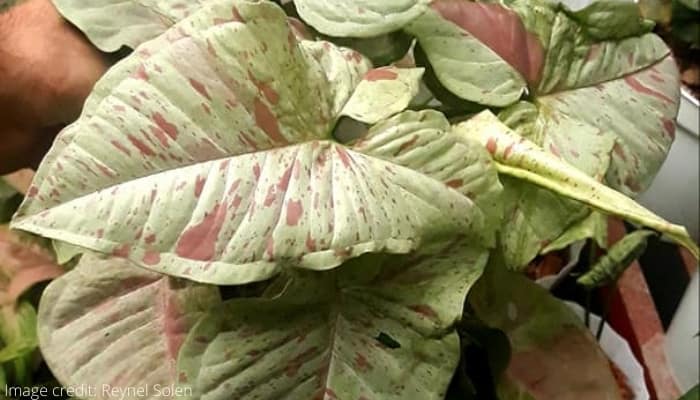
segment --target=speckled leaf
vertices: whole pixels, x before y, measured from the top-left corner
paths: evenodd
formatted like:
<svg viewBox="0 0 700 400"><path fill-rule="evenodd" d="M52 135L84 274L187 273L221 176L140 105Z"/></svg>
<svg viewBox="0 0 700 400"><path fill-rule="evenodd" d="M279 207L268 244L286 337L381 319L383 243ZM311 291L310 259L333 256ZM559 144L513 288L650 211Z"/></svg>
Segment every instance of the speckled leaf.
<svg viewBox="0 0 700 400"><path fill-rule="evenodd" d="M525 181L508 176L501 176L501 180L503 184L504 220L502 227L499 231L499 236L505 262L510 270L523 270L550 243L565 233L568 227L585 217L590 211L587 207L578 202L570 200L555 193Z"/></svg>
<svg viewBox="0 0 700 400"><path fill-rule="evenodd" d="M339 37L370 37L377 36L398 30L425 11L430 0L326 0L322 1L312 0L294 0L298 12L302 19L317 30L327 35Z"/></svg>
<svg viewBox="0 0 700 400"><path fill-rule="evenodd" d="M494 106L505 106L516 102L527 89L526 79L539 71L538 63L542 58L541 46L528 35L516 14L499 5L478 3L465 0L437 0L432 2L429 9L405 28L410 33L416 36L421 48L425 53L440 83L458 97L474 102Z"/></svg>
<svg viewBox="0 0 700 400"><path fill-rule="evenodd" d="M522 275L503 270L503 266L490 262L483 276L477 283L469 295L469 302L477 316L489 326L505 331L510 340L512 351L510 362L503 377L497 382L499 398L505 400L538 399L577 400L616 400L620 398L618 388L607 359L594 338L568 306Z"/></svg>
<svg viewBox="0 0 700 400"><path fill-rule="evenodd" d="M251 299L230 301L207 314L189 335L182 349L179 361L181 384L193 389L195 399L312 399L338 400L371 399L443 399L449 382L459 359L459 341L453 325L460 318L466 293L480 275L487 257L486 251L458 242L446 248L444 244L425 248L423 253L405 256L371 254L349 261L350 265L328 272L305 272L297 276L285 294L274 300Z"/></svg>
<svg viewBox="0 0 700 400"><path fill-rule="evenodd" d="M104 384L117 389L140 388L146 396L137 397L132 393L128 398L156 399L164 397L154 390L155 386L166 387L175 383L176 360L180 347L186 335L202 312L220 301L217 288L174 279L136 267L123 259L100 259L93 255L85 254L76 268L50 284L44 292L39 309L39 340L43 355L52 372L64 386L75 387L86 385L100 389ZM96 390L94 399L113 399L102 390Z"/></svg>
<svg viewBox="0 0 700 400"><path fill-rule="evenodd" d="M270 2L213 1L157 39L158 49L147 43L107 73L88 100L82 118L62 132L42 164L26 201L14 219L14 226L86 248L123 257L160 272L208 283L235 284L267 279L292 260L300 267L320 270L335 267L344 260L366 252L381 251L404 253L418 246L424 238L443 233L479 233L483 220L468 219L476 213L470 193L461 191L454 180L473 168L465 156L445 174L402 164L401 157L377 157L333 141L331 134L342 108L370 67L360 54L323 42L297 42L282 10ZM400 144L414 136L433 135L434 131L394 130L386 139ZM235 20L221 23L220 15L228 15Z"/></svg>
<svg viewBox="0 0 700 400"><path fill-rule="evenodd" d="M105 52L114 52L125 46L133 49L140 44L161 34L177 22L185 18L199 8L204 0L101 0L86 2L79 0L52 0L57 9L64 17L81 30L96 47Z"/></svg>
<svg viewBox="0 0 700 400"><path fill-rule="evenodd" d="M362 122L373 124L405 109L418 92L423 72L423 68L407 68L385 67L371 70L365 75L356 88L352 96L343 108L341 114Z"/></svg>
<svg viewBox="0 0 700 400"><path fill-rule="evenodd" d="M535 36L545 49L538 80L530 84L532 102L528 112L519 109L521 120L524 126L509 120L509 125L542 147L594 177L604 176L606 184L628 195L636 195L648 187L665 158L673 139L680 95L678 70L668 48L660 38L648 32L651 27L630 8L615 15L625 18L625 23L610 21L602 22L601 15L605 13L605 4L595 3L588 8L574 13L555 3L536 0L516 0L507 3L520 17L528 32ZM513 110L505 110L506 117L512 117Z"/></svg>
<svg viewBox="0 0 700 400"><path fill-rule="evenodd" d="M664 220L624 195L602 184L521 136L507 128L491 112L485 111L456 127L456 131L460 134L478 141L493 155L500 173L530 182L564 196L581 202L606 213L616 215L666 234L670 238L689 249L697 258L699 251L697 245L682 226L674 225Z"/></svg>
<svg viewBox="0 0 700 400"><path fill-rule="evenodd" d="M570 12L569 15L583 25L587 34L596 39L602 40L613 39L623 39L627 37L641 35L650 32L654 26L654 22L650 20L646 20L642 17L639 6L636 2L612 0L597 0L581 10Z"/></svg>
<svg viewBox="0 0 700 400"><path fill-rule="evenodd" d="M37 334L37 319L36 312L32 304L26 301L22 301L15 304L5 304L0 307L0 340L2 340L2 347L0 350L0 364L12 363L14 367L16 376L16 383L23 384L29 383L28 379L33 367L31 361L38 345Z"/></svg>

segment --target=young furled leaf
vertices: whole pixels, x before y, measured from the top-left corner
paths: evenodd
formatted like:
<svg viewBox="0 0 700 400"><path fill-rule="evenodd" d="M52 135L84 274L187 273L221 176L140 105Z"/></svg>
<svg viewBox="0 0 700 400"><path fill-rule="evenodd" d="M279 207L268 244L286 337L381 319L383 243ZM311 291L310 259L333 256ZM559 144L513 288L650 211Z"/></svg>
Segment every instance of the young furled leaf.
<svg viewBox="0 0 700 400"><path fill-rule="evenodd" d="M484 207L475 199L483 193L471 189L483 182L488 193L501 189L488 155L477 144L463 142L450 132L449 122L438 112L407 112L394 117L399 129L372 129L364 141L381 134L384 148L396 151L375 153L359 144L346 146L332 140L333 128L347 106L360 121L387 118L406 106L410 98L403 90L393 90L391 80L400 79L396 86L412 88L421 75L417 70L372 69L359 53L324 42L298 41L282 10L271 2L228 1L211 2L155 40L159 47L147 42L106 74L88 100L82 118L62 132L42 164L26 200L16 216L13 226L78 246L126 258L146 268L199 281L220 284L238 284L267 279L287 264L322 271L339 265L344 260L368 252L406 253L434 237L457 233L470 235L485 243L494 243L489 230L498 225L481 209L497 209L497 201ZM381 110L356 106L364 98L382 106ZM439 140L440 146L417 149L426 139ZM231 21L220 21L220 15L231 15Z"/></svg>
<svg viewBox="0 0 700 400"><path fill-rule="evenodd" d="M596 263L591 266L590 270L578 279L577 283L581 285L588 290L608 285L616 281L618 278L630 264L645 252L648 238L655 233L647 230L639 230L628 234L610 248L608 252L599 259Z"/></svg>
<svg viewBox="0 0 700 400"><path fill-rule="evenodd" d="M672 224L664 220L626 196L602 184L550 153L512 131L500 122L492 113L486 111L456 126L455 131L467 138L479 141L493 156L496 161L499 172L539 186L565 197L576 200L605 213L618 216L661 232L688 249L697 258L700 252L697 245L682 226Z"/></svg>
<svg viewBox="0 0 700 400"><path fill-rule="evenodd" d="M453 325L461 316L466 293L480 275L488 253L464 241L435 245L410 255L369 254L352 260L341 268L325 272L296 272L286 292L276 299L234 299L210 311L188 335L179 358L179 383L193 391L192 399L249 399L270 400L279 398L352 400L357 399L443 399L449 382L459 359L459 340Z"/></svg>
<svg viewBox="0 0 700 400"><path fill-rule="evenodd" d="M66 387L77 387L84 385L101 388L105 385L122 390L133 388L147 394L142 399L164 398L154 390L154 386L168 387L176 382L176 359L185 336L204 311L220 302L218 288L170 278L139 268L125 260L113 258L101 259L91 254L85 254L75 269L49 284L40 302L38 328L42 353L53 374ZM113 397L99 389L92 398L108 400Z"/></svg>

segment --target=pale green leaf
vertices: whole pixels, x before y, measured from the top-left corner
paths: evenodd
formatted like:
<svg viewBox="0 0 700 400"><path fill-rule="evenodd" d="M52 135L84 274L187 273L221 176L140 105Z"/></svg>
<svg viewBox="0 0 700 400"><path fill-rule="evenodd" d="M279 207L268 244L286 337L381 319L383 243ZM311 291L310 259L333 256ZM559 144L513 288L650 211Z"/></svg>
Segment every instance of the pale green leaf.
<svg viewBox="0 0 700 400"><path fill-rule="evenodd" d="M520 274L506 271L503 265L496 262L490 262L482 278L478 281L469 295L469 302L477 317L489 326L504 331L510 340L512 351L510 363L498 383L499 399L506 400L537 399L585 400L619 399L618 388L607 359L594 338L575 313L565 304L552 296L549 292Z"/></svg>
<svg viewBox="0 0 700 400"><path fill-rule="evenodd" d="M468 138L478 140L493 156L497 163L499 172L537 185L561 195L581 202L604 213L618 216L651 228L665 234L673 240L689 249L697 259L699 251L697 244L689 237L685 228L669 223L624 195L602 184L528 140L523 138L503 125L492 113L485 111L456 127L456 132Z"/></svg>
<svg viewBox="0 0 700 400"><path fill-rule="evenodd" d="M317 30L327 35L339 37L371 37L389 33L398 30L425 11L430 0L326 0L322 1L312 0L294 0L298 12L304 21Z"/></svg>
<svg viewBox="0 0 700 400"><path fill-rule="evenodd" d="M517 69L501 57L494 47L507 47L501 53L509 51L513 59L518 58L527 59L528 47L526 43L515 42L504 45L502 37L512 37L511 29L522 30L522 25L517 26L517 18L514 13L499 14L503 7L464 1L451 1L439 0L434 2L429 10L405 27L406 31L416 36L421 49L425 54L440 83L456 96L469 101L494 106L505 106L516 102L526 90L527 83Z"/></svg>
<svg viewBox="0 0 700 400"><path fill-rule="evenodd" d="M584 26L586 33L595 39L602 40L612 39L617 40L632 36L638 36L652 31L655 22L642 18L639 6L636 2L615 0L596 0L586 7L580 10L574 11L570 11L569 15Z"/></svg>
<svg viewBox="0 0 700 400"><path fill-rule="evenodd" d="M77 267L53 282L46 288L39 307L39 339L42 353L53 374L66 387L85 385L99 389L106 385L116 389L143 390L143 399L163 398L153 389L156 385L166 387L176 382L176 359L185 336L202 313L210 307L220 302L217 288L171 278L139 268L125 260L115 259L100 259L93 255L85 254ZM93 399L112 399L105 391L96 390Z"/></svg>
<svg viewBox="0 0 700 400"><path fill-rule="evenodd" d="M305 272L296 275L286 293L274 300L250 299L229 301L206 315L189 335L183 347L179 361L181 384L192 389L197 399L275 399L284 397L293 399L332 398L340 400L364 398L397 399L443 399L449 382L459 359L459 341L453 325L460 318L466 293L480 275L487 258L485 251L458 242L448 246L437 245L408 256L368 255L349 261L350 265L328 272Z"/></svg>
<svg viewBox="0 0 700 400"><path fill-rule="evenodd" d="M237 284L268 279L293 259L296 266L320 270L333 268L346 259L368 252L406 253L433 236L457 233L482 237L486 219L471 199L480 193L463 191L453 186L466 175L478 178L477 170L494 177L493 165L472 165L473 157L463 157L445 173L424 171L390 157L378 157L331 140L341 110L370 66L360 54L325 42L298 42L282 10L270 2L213 1L111 69L97 85L80 119L63 131L40 167L29 196L15 218L15 227L104 253L128 258L139 265L164 273L209 283ZM399 144L414 136L435 135L434 130L412 132L404 129L390 133L386 139ZM217 16L229 12L235 4L241 21L219 23ZM470 146L451 140L464 155ZM444 164L445 157L433 161Z"/></svg>
<svg viewBox="0 0 700 400"><path fill-rule="evenodd" d="M423 72L423 68L407 68L385 67L371 70L363 78L357 86L353 94L343 108L340 114L365 123L373 124L404 110L418 93Z"/></svg>
<svg viewBox="0 0 700 400"><path fill-rule="evenodd" d="M201 7L203 0L101 0L86 2L78 0L52 0L54 4L63 17L80 29L96 47L105 52L114 52L123 47L136 48L139 44L156 37L164 32L171 26L183 19ZM234 18L235 14L230 14L228 18Z"/></svg>
<svg viewBox="0 0 700 400"><path fill-rule="evenodd" d="M37 347L37 316L33 306L29 302L23 301L16 304L3 304L0 308L0 338L2 345L0 352L0 363L5 363L24 358L31 354Z"/></svg>
<svg viewBox="0 0 700 400"><path fill-rule="evenodd" d="M602 213L596 211L592 211L584 218L577 222L566 230L562 235L542 249L542 253L548 253L554 251L560 250L574 243L591 238L594 240L599 248L607 248L608 218Z"/></svg>

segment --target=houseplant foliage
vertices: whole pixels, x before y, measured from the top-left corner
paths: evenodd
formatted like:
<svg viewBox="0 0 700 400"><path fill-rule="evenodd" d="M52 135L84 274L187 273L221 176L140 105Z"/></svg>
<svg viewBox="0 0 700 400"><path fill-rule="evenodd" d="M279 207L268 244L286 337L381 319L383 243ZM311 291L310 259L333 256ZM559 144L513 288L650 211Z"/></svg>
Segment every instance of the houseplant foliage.
<svg viewBox="0 0 700 400"><path fill-rule="evenodd" d="M295 1L296 13L308 26L269 1L221 0L202 2L93 2L88 9L73 0L56 0L57 8L101 50L134 49L97 83L79 119L60 134L38 171L11 226L54 240L62 260L79 256L77 267L48 285L39 312L39 342L47 363L62 384L130 387L177 384L195 398L442 399L459 360L460 345L455 325L463 315L465 297L486 268L488 272L471 310L479 319L509 334L489 306L530 290L527 282L511 272L493 280L494 268L522 269L539 254L591 236L601 241L602 218L611 214L660 232L698 254L683 228L668 223L629 199L650 183L671 144L678 101L677 72L668 51L632 8L604 1L576 13L559 4L531 1L476 3L459 0ZM384 39L414 37L420 65L374 65L351 44L379 36ZM528 328L547 342L552 322L570 318L539 291L530 310L546 321ZM435 77L433 93L459 100L439 107L420 106L414 101L427 71ZM218 287L268 281L267 289L251 297L221 298ZM348 138L346 121L352 121L361 134ZM343 47L318 36L342 38ZM513 382L509 396L520 396ZM592 345L582 330L572 330Z"/></svg>

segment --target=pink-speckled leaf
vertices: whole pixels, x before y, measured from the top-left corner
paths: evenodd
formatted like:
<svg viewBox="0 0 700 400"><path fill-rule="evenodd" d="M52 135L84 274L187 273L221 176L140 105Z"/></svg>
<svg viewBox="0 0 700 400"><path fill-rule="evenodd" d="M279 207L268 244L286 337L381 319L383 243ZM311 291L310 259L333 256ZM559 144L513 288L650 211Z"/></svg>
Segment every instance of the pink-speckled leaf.
<svg viewBox="0 0 700 400"><path fill-rule="evenodd" d="M192 399L247 399L269 400L282 398L332 400L378 399L391 400L417 399L442 400L459 358L459 341L454 328L455 321L460 318L466 293L480 275L488 254L464 241L447 246L443 244L426 248L421 253L406 256L371 254L349 261L349 265L328 272L303 272L294 276L287 290L281 297L270 300L255 299L231 300L207 314L189 334L178 361L180 385L193 391Z"/></svg>
<svg viewBox="0 0 700 400"><path fill-rule="evenodd" d="M575 13L549 2L516 0L507 4L520 17L524 25L544 47L544 58L539 79L531 85L532 103L518 104L502 112L500 117L524 136L583 171L627 195L636 196L648 187L664 160L673 140L680 95L678 70L669 49L659 37L650 33L649 21L644 21L633 6L614 14L625 17L625 27L619 20L608 19L610 35L602 35L604 22L597 4Z"/></svg>
<svg viewBox="0 0 700 400"><path fill-rule="evenodd" d="M14 305L22 294L36 283L52 279L60 275L65 271L57 265L51 252L36 240L24 234L11 231L5 226L0 226L0 305Z"/></svg>
<svg viewBox="0 0 700 400"><path fill-rule="evenodd" d="M59 382L68 387L84 385L95 388L90 399L114 399L102 389L104 384L121 391L132 390L127 398L158 399L179 397L162 394L155 389L167 387L176 381L176 359L185 336L204 311L220 302L217 288L171 278L139 268L125 260L115 259L100 259L93 255L85 254L76 268L51 283L46 289L41 300L38 317L39 342L44 358ZM135 390L141 390L141 395L133 394Z"/></svg>
<svg viewBox="0 0 700 400"><path fill-rule="evenodd" d="M114 52L123 47L135 48L140 44L157 36L164 32L171 26L183 19L201 7L204 0L101 0L86 2L79 0L52 0L57 9L64 17L81 30L96 47L105 52Z"/></svg>
<svg viewBox="0 0 700 400"><path fill-rule="evenodd" d="M685 247L697 258L700 253L698 246L684 227L670 223L623 194L599 182L532 142L522 137L499 121L490 111L485 111L462 123L455 127L455 132L464 137L480 142L493 156L499 172L548 190L566 198L575 200L599 211L626 219L634 223L649 227L668 236L672 240Z"/></svg>
<svg viewBox="0 0 700 400"><path fill-rule="evenodd" d="M537 80L542 60L542 48L537 39L526 31L516 14L500 5L479 3L465 0L434 0L427 11L404 28L407 31L417 37L418 43L425 54L439 81L451 92L462 99L487 105L500 107L509 105L517 101L527 89L527 80Z"/></svg>
<svg viewBox="0 0 700 400"><path fill-rule="evenodd" d="M590 332L568 306L531 281L520 274L504 271L502 265L490 262L486 270L469 295L469 302L477 317L489 326L504 331L510 340L512 351L510 362L505 372L497 384L499 398L505 400L540 399L585 400L620 399L619 390L607 358Z"/></svg>
<svg viewBox="0 0 700 400"><path fill-rule="evenodd" d="M477 218L480 211L473 206L474 192L459 191L463 172L491 167L485 164L471 165L479 157L463 156L447 171L424 170L402 162L400 156L379 156L332 141L332 131L343 107L371 68L360 54L325 42L297 41L282 10L272 3L228 0L211 3L155 40L159 47L147 42L114 68L98 83L81 118L62 132L40 168L26 200L16 216L13 226L79 246L129 259L142 266L168 274L216 284L236 284L269 278L292 260L299 267L322 270L335 267L347 258L374 251L405 253L417 247L426 237L453 232L482 234L486 218ZM428 130L398 129L385 135L393 143L410 142L413 137L448 133L444 117L430 119ZM405 92L391 91L377 95L389 98L384 104L404 103ZM418 151L442 164L448 155ZM451 143L467 155L471 149L453 138Z"/></svg>

